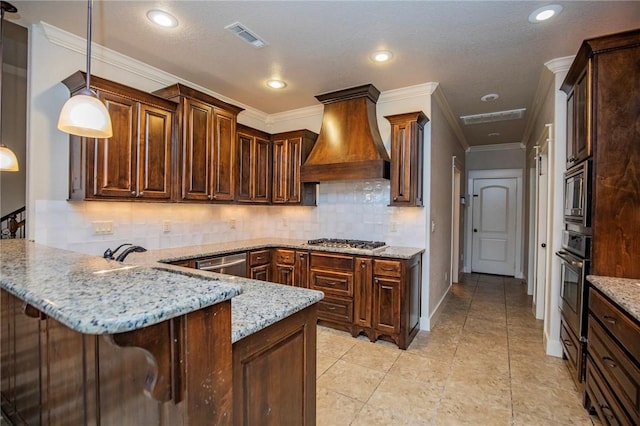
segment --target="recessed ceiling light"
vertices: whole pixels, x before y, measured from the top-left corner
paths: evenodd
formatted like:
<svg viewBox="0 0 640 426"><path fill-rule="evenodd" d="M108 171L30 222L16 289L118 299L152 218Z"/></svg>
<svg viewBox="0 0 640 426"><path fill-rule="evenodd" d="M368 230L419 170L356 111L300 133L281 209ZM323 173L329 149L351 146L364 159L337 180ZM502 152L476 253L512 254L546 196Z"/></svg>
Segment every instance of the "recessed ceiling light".
<svg viewBox="0 0 640 426"><path fill-rule="evenodd" d="M559 14L563 10L562 5L552 4L536 9L530 14L528 19L532 23L539 23L547 20Z"/></svg>
<svg viewBox="0 0 640 426"><path fill-rule="evenodd" d="M267 86L273 89L282 89L286 87L287 85L285 81L275 79L271 79L266 82Z"/></svg>
<svg viewBox="0 0 640 426"><path fill-rule="evenodd" d="M490 93L492 94L488 94L481 97L481 101L486 102L491 102L497 100L499 97L499 95L494 93Z"/></svg>
<svg viewBox="0 0 640 426"><path fill-rule="evenodd" d="M172 15L164 11L159 10L149 10L147 13L147 18L154 23L160 26L167 28L172 28L178 26L178 20Z"/></svg>
<svg viewBox="0 0 640 426"><path fill-rule="evenodd" d="M384 50L380 50L382 51L377 51L373 53L370 57L374 62L386 62L390 60L393 56L392 52Z"/></svg>

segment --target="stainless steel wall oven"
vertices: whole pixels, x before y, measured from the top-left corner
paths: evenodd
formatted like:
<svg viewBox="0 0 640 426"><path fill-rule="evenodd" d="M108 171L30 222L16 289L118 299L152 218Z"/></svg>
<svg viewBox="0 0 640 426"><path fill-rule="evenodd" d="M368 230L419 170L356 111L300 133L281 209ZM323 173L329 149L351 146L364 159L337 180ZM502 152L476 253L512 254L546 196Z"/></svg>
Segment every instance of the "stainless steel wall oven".
<svg viewBox="0 0 640 426"><path fill-rule="evenodd" d="M555 253L561 260L560 270L561 278L560 307L562 316L562 323L561 338L566 356L575 364L576 372L576 379L580 382L584 380L584 372L586 352L588 301L588 286L585 278L589 272L590 260L591 236L570 230L563 230L563 249Z"/></svg>
<svg viewBox="0 0 640 426"><path fill-rule="evenodd" d="M568 170L564 173L564 221L569 225L577 225L583 232L590 233L591 220L591 216L590 212L591 208L591 161L587 160L577 165Z"/></svg>

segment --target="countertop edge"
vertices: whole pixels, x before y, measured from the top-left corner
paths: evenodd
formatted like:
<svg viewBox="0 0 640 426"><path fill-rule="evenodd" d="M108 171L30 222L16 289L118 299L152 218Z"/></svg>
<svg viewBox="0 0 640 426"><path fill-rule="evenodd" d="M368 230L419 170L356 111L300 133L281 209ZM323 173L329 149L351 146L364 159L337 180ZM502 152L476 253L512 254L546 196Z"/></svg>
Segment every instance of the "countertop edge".
<svg viewBox="0 0 640 426"><path fill-rule="evenodd" d="M640 324L640 279L636 279L609 277L593 275L587 275L588 282L608 297L625 311Z"/></svg>

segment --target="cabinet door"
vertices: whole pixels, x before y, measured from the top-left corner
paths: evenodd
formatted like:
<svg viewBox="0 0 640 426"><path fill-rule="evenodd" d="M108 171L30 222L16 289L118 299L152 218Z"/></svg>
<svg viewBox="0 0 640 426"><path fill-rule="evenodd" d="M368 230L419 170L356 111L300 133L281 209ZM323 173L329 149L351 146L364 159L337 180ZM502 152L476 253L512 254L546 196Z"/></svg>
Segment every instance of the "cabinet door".
<svg viewBox="0 0 640 426"><path fill-rule="evenodd" d="M87 150L88 160L88 177L91 184L86 196L113 198L134 198L137 194L136 188L137 168L136 148L137 144L138 102L111 93L99 92L99 97L105 104L112 119L113 137L106 139L89 139Z"/></svg>
<svg viewBox="0 0 640 426"><path fill-rule="evenodd" d="M392 202L403 203L409 203L411 200L411 165L412 161L411 154L411 122L405 122L403 123L397 123L392 126L392 140L393 140L391 156L393 159L391 166L391 198Z"/></svg>
<svg viewBox="0 0 640 426"><path fill-rule="evenodd" d="M266 265L255 266L250 268L250 274L249 278L257 280L266 281L271 281L271 264L264 264Z"/></svg>
<svg viewBox="0 0 640 426"><path fill-rule="evenodd" d="M269 203L271 199L271 167L272 163L271 156L271 141L267 139L255 138L254 154L254 158L252 162L252 168L253 174L252 178L253 188L253 201L258 202Z"/></svg>
<svg viewBox="0 0 640 426"><path fill-rule="evenodd" d="M372 263L372 259L366 258L356 258L356 264L354 282L354 324L363 327L371 327L372 317Z"/></svg>
<svg viewBox="0 0 640 426"><path fill-rule="evenodd" d="M307 252L297 251L296 256L294 274L294 280L293 282L294 286L304 288L309 288L309 256Z"/></svg>
<svg viewBox="0 0 640 426"><path fill-rule="evenodd" d="M288 173L287 156L287 147L286 140L275 140L273 143L273 180L272 201L275 205L287 202L287 177Z"/></svg>
<svg viewBox="0 0 640 426"><path fill-rule="evenodd" d="M139 161L138 196L143 198L162 199L171 199L172 153L172 129L173 113L165 110L140 103L139 153Z"/></svg>
<svg viewBox="0 0 640 426"><path fill-rule="evenodd" d="M381 333L392 334L396 334L400 332L400 304L401 300L400 293L401 282L399 279L383 277L374 277L373 288L373 327Z"/></svg>
<svg viewBox="0 0 640 426"><path fill-rule="evenodd" d="M236 143L237 165L237 177L236 200L240 202L251 201L253 200L252 186L253 174L253 160L254 138L250 136L238 133Z"/></svg>
<svg viewBox="0 0 640 426"><path fill-rule="evenodd" d="M210 200L212 196L210 189L212 158L211 154L213 134L213 108L207 104L185 98L183 108L183 136L182 193L182 198L190 200Z"/></svg>
<svg viewBox="0 0 640 426"><path fill-rule="evenodd" d="M275 264L275 276L273 281L277 283L293 286L294 284L294 265L287 265Z"/></svg>
<svg viewBox="0 0 640 426"><path fill-rule="evenodd" d="M588 97L589 93L588 86L588 74L586 71L580 78L576 84L574 91L575 103L575 129L574 152L575 162L579 162L590 156L591 146L589 103Z"/></svg>
<svg viewBox="0 0 640 426"><path fill-rule="evenodd" d="M566 168L571 168L575 161L575 130L576 132L575 123L575 87L574 90L568 95L567 102L566 147Z"/></svg>
<svg viewBox="0 0 640 426"><path fill-rule="evenodd" d="M301 199L300 182L300 172L302 152L302 137L287 139L286 156L287 166L287 172L285 177L286 183L286 203L300 203Z"/></svg>
<svg viewBox="0 0 640 426"><path fill-rule="evenodd" d="M213 157L212 190L212 199L218 201L233 201L234 197L234 181L235 183L234 171L235 119L234 115L223 110L215 109L214 120Z"/></svg>

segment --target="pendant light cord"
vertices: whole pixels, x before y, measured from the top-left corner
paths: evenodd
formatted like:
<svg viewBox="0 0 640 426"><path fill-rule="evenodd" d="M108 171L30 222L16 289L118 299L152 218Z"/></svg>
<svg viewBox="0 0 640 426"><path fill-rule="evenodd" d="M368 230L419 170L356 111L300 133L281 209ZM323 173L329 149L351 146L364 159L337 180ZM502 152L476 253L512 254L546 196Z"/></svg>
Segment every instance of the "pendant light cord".
<svg viewBox="0 0 640 426"><path fill-rule="evenodd" d="M92 6L93 0L88 0L87 21L87 40L86 63L86 88L89 92L90 88L90 82L91 68L90 70L91 62L91 50L92 28Z"/></svg>

